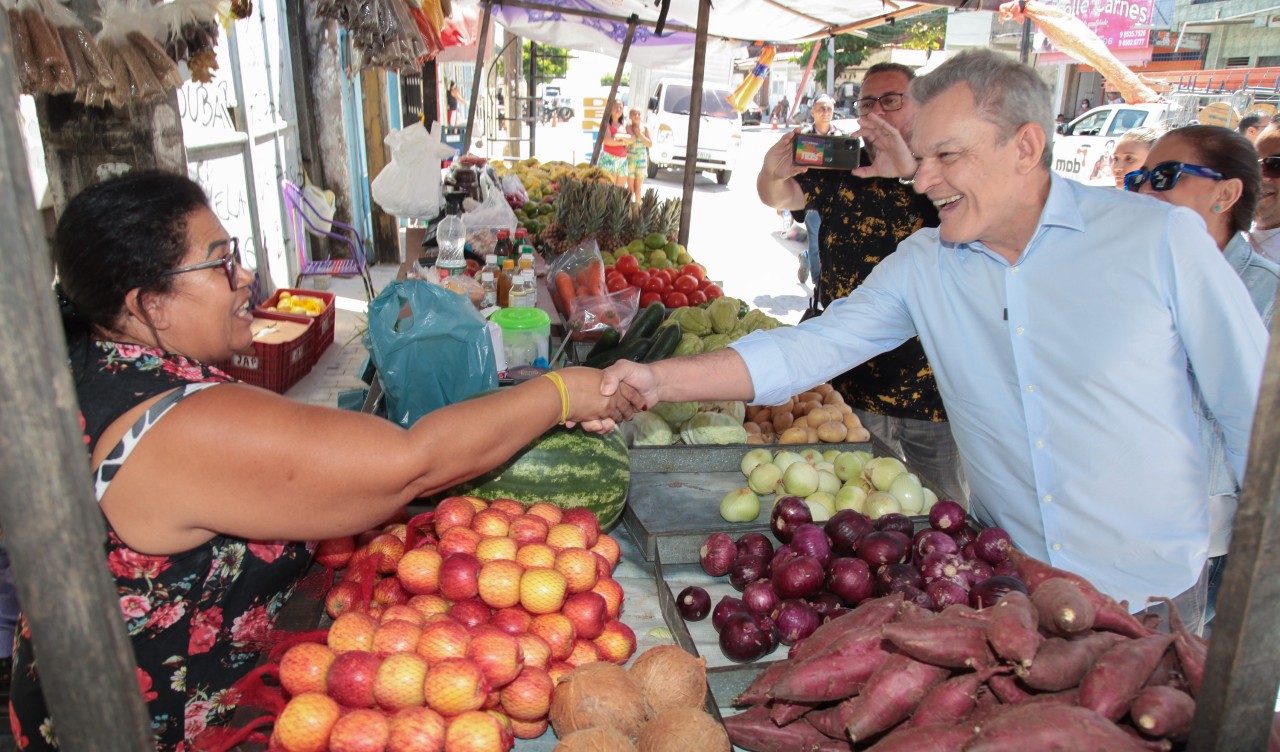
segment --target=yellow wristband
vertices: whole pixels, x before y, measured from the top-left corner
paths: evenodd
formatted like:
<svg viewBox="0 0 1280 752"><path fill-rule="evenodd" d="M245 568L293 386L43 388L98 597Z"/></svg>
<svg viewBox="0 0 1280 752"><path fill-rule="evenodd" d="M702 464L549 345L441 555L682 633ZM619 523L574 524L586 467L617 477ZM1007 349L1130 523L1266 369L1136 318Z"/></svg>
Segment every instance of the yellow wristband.
<svg viewBox="0 0 1280 752"><path fill-rule="evenodd" d="M570 409L570 403L567 389L562 378L558 373L553 372L549 372L543 375L550 380L556 387L559 393L561 400L561 413L559 423L562 424L566 422L568 418Z"/></svg>

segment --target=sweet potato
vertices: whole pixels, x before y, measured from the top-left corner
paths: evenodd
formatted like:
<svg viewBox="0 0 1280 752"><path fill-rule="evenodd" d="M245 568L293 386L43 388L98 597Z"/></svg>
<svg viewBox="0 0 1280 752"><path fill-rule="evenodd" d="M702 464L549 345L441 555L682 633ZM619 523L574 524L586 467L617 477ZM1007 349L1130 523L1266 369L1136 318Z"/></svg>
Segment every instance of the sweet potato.
<svg viewBox="0 0 1280 752"><path fill-rule="evenodd" d="M1149 635L1153 631L1140 624L1120 603L1101 593L1090 583L1082 577L1054 567L1015 549L1010 549L1008 557L1017 570L1020 577L1032 595L1044 581L1053 578L1064 578L1076 584L1082 593L1093 606L1095 611L1094 628L1106 630L1137 638Z"/></svg>
<svg viewBox="0 0 1280 752"><path fill-rule="evenodd" d="M770 718L777 726L785 726L801 718L822 703L812 702L802 703L775 699L770 704Z"/></svg>
<svg viewBox="0 0 1280 752"><path fill-rule="evenodd" d="M1173 644L1178 661L1192 697L1197 697L1203 678L1207 656L1208 645L1206 641L1190 633L1186 630L1174 604L1169 598L1159 599L1168 604L1170 630L1174 637Z"/></svg>
<svg viewBox="0 0 1280 752"><path fill-rule="evenodd" d="M1070 640L1057 637L1046 639L1036 653L1029 671L1025 672L1023 680L1027 686L1037 690L1055 692L1077 686L1093 665L1097 657L1124 638L1114 633L1096 631L1084 637Z"/></svg>
<svg viewBox="0 0 1280 752"><path fill-rule="evenodd" d="M947 669L917 661L902 655L892 655L868 681L865 691L840 706L847 707L845 728L850 740L856 743L893 727L913 713L930 690L950 675Z"/></svg>
<svg viewBox="0 0 1280 752"><path fill-rule="evenodd" d="M994 675L988 679L987 684L994 694L1000 699L1002 703L1010 705L1019 704L1030 699L1032 695L1025 686L1020 684L1014 677L1003 675Z"/></svg>
<svg viewBox="0 0 1280 752"><path fill-rule="evenodd" d="M1151 752L1172 752L1174 745L1169 739L1153 739L1145 736L1132 727L1127 725L1119 725L1118 727L1128 735L1132 741L1144 750Z"/></svg>
<svg viewBox="0 0 1280 752"><path fill-rule="evenodd" d="M779 676L769 695L776 699L804 702L812 702L843 699L852 695L886 662L891 646L880 635L881 627L863 627L848 634L839 642L803 661L795 662L789 671Z"/></svg>
<svg viewBox="0 0 1280 752"><path fill-rule="evenodd" d="M996 670L1008 670L1007 668L967 673L952 677L935 686L921 702L918 708L906 725L913 727L920 727L941 724L956 724L970 716L976 706L978 692L984 681Z"/></svg>
<svg viewBox="0 0 1280 752"><path fill-rule="evenodd" d="M901 623L905 623L932 619L936 617L935 613L911 601L905 601L898 605L898 612L894 621Z"/></svg>
<svg viewBox="0 0 1280 752"><path fill-rule="evenodd" d="M1143 731L1152 736L1169 738L1174 741L1181 741L1188 735L1195 712L1195 700L1186 693L1168 686L1150 686L1140 691L1133 701L1129 709L1131 720Z"/></svg>
<svg viewBox="0 0 1280 752"><path fill-rule="evenodd" d="M904 597L899 591L889 595L862 602L854 609L822 625L809 636L796 644L789 653L789 659L802 660L841 639L844 634L861 627L874 626L881 626L895 618Z"/></svg>
<svg viewBox="0 0 1280 752"><path fill-rule="evenodd" d="M755 752L849 752L849 743L827 737L807 723L799 722L782 727L775 725L769 718L769 710L763 706L756 706L740 714L724 717L724 726L733 744L737 747Z"/></svg>
<svg viewBox="0 0 1280 752"><path fill-rule="evenodd" d="M1037 651L1044 640L1037 628L1038 619L1036 608L1025 594L1015 590L1008 593L993 607L986 610L986 638L997 656L1025 667L1031 666Z"/></svg>
<svg viewBox="0 0 1280 752"><path fill-rule="evenodd" d="M1173 640L1173 635L1155 634L1139 639L1121 641L1101 655L1080 684L1080 704L1115 722L1123 716L1145 681Z"/></svg>
<svg viewBox="0 0 1280 752"><path fill-rule="evenodd" d="M974 620L955 618L947 619L936 618L913 622L888 624L881 628L883 635L901 651L918 660L944 667L957 668L988 666L995 663L995 659L987 643L985 623Z"/></svg>
<svg viewBox="0 0 1280 752"><path fill-rule="evenodd" d="M1025 752L1029 750L1054 750L1058 752L1095 752L1100 749L1109 752L1141 752L1143 748L1138 745L1118 726L1088 709L1064 704L1032 704L1015 706L990 718L964 748L965 752Z"/></svg>
<svg viewBox="0 0 1280 752"><path fill-rule="evenodd" d="M1051 578L1043 581L1029 598L1037 613L1040 626L1050 633L1065 636L1072 636L1082 634L1093 627L1095 616L1095 610L1077 584L1064 578Z"/></svg>
<svg viewBox="0 0 1280 752"><path fill-rule="evenodd" d="M963 725L943 723L916 727L901 726L886 735L874 745L866 752L961 752L965 743L974 735L973 728Z"/></svg>
<svg viewBox="0 0 1280 752"><path fill-rule="evenodd" d="M791 668L793 664L782 661L778 661L769 665L764 671L760 672L746 689L732 700L733 706L751 706L765 703L769 698L769 691L779 677Z"/></svg>

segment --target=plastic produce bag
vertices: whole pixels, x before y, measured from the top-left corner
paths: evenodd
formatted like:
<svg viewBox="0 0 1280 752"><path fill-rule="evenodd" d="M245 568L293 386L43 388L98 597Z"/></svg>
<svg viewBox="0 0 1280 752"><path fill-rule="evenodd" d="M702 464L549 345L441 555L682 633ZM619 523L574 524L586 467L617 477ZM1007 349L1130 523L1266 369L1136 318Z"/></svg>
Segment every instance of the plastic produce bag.
<svg viewBox="0 0 1280 752"><path fill-rule="evenodd" d="M518 224L516 216L496 182L486 173L482 173L480 179L484 201L477 207L464 213L462 217L467 230L467 242L471 244L474 252L483 256L494 252L498 231L503 229L514 231Z"/></svg>
<svg viewBox="0 0 1280 752"><path fill-rule="evenodd" d="M391 160L371 183L371 197L389 214L401 217L429 218L437 214L441 201L442 182L440 162L453 156L453 150L441 141L438 122L433 124L433 130L429 131L420 123L415 123L401 130L389 133L384 140L392 153Z"/></svg>
<svg viewBox="0 0 1280 752"><path fill-rule="evenodd" d="M460 401L480 391L497 388L498 382L494 354L487 324L466 297L421 280L392 281L369 305L365 344L378 371L386 398L388 418L407 428L423 415L441 407Z"/></svg>
<svg viewBox="0 0 1280 752"><path fill-rule="evenodd" d="M624 332L638 310L640 290L629 286L618 292L608 293L605 286L603 260L595 240L590 238L552 261L547 274L547 285L555 306L562 315L575 339L582 341L592 341L608 326Z"/></svg>

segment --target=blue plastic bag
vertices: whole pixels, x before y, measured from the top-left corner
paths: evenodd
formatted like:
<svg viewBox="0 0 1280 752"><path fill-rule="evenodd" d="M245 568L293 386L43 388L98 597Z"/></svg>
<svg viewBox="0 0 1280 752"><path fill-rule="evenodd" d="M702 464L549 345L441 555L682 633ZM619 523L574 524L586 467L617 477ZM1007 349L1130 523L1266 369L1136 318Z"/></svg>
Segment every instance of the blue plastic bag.
<svg viewBox="0 0 1280 752"><path fill-rule="evenodd" d="M466 297L425 281L413 279L393 282L385 287L368 306L368 329L364 340L379 374L386 400L388 418L406 428L428 412L462 400L480 391L497 388L498 380L492 344L486 323Z"/></svg>

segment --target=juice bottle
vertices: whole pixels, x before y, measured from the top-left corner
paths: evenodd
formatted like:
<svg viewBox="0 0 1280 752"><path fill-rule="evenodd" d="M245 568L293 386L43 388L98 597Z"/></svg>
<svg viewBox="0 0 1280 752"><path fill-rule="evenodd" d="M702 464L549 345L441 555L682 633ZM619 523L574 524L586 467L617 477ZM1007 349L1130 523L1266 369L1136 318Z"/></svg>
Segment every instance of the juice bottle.
<svg viewBox="0 0 1280 752"><path fill-rule="evenodd" d="M513 259L507 259L502 262L503 263L501 274L498 279L497 294L497 305L503 308L511 307L509 298L515 272L515 263Z"/></svg>

